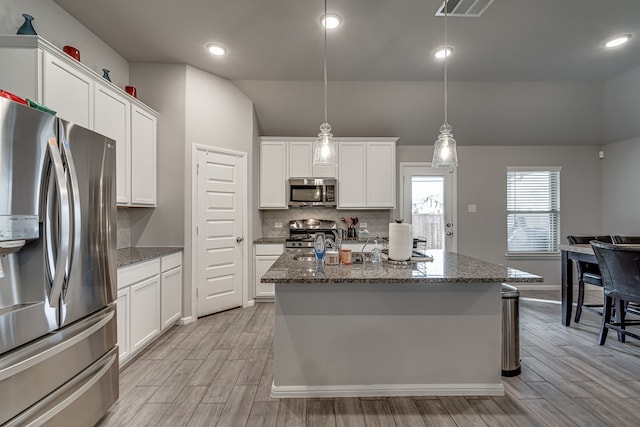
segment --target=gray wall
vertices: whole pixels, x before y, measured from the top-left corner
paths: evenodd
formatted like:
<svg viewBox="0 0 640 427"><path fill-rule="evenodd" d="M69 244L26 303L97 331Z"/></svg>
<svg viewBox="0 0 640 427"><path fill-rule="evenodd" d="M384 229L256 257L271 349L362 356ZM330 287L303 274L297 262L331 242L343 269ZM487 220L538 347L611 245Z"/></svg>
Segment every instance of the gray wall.
<svg viewBox="0 0 640 427"><path fill-rule="evenodd" d="M603 222L603 229L607 232L617 234L640 235L640 80L640 67L629 71L605 83L604 100L605 112L604 117L605 141L609 143L603 147L605 155L603 162L602 179L602 201L601 205Z"/></svg>
<svg viewBox="0 0 640 427"><path fill-rule="evenodd" d="M131 81L137 87L139 99L159 112L157 136L157 208L129 208L131 242L132 246L182 246L184 242L184 220L185 150L185 138L186 66L177 64L148 64L132 63L131 68Z"/></svg>
<svg viewBox="0 0 640 427"><path fill-rule="evenodd" d="M460 166L457 172L457 192L458 220L457 224L458 252L489 261L510 266L543 276L547 285L560 285L560 258L540 260L506 260L506 167L511 166L561 166L561 230L562 242L567 234L594 233L601 231L600 200L600 187L601 163L598 157L599 146L511 146L507 147L487 146L480 147L460 146L458 152ZM432 147L400 146L397 151L397 162L431 162ZM477 204L477 213L467 213L467 204Z"/></svg>
<svg viewBox="0 0 640 427"><path fill-rule="evenodd" d="M550 82L454 82L449 83L449 118L455 137L464 145L537 145L543 142L549 145L584 145L601 143L602 105L602 83ZM443 87L441 82L329 82L328 115L335 136L397 136L401 145L415 145L432 144L443 121ZM235 81L234 83L254 101L262 136L316 136L323 116L322 83L313 81Z"/></svg>
<svg viewBox="0 0 640 427"><path fill-rule="evenodd" d="M28 13L34 17L33 25L38 34L61 49L65 45L72 45L80 50L82 63L102 75L102 68L109 68L112 82L123 88L129 81L129 65L127 61L78 21L51 0L1 0L0 5L0 34L15 34L24 21L21 13Z"/></svg>
<svg viewBox="0 0 640 427"><path fill-rule="evenodd" d="M253 170L254 166L253 150L256 138L254 127L254 117L253 102L228 80L213 75L190 66L186 66L186 102L185 106L186 128L186 143L184 147L184 168L185 184L183 190L185 199L184 224L184 245L185 249L184 264L184 280L186 292L191 292L192 262L191 244L192 192L191 180L192 172L192 146L195 144L228 149L247 153L248 183L254 182ZM255 198L252 186L249 184L247 198L248 202L248 227L246 231L245 240L248 246L253 239L253 221L256 216L252 202ZM195 292L185 296L185 317L195 312ZM251 284L251 266L246 280ZM249 258L248 266L254 265ZM251 248L247 252L251 257Z"/></svg>

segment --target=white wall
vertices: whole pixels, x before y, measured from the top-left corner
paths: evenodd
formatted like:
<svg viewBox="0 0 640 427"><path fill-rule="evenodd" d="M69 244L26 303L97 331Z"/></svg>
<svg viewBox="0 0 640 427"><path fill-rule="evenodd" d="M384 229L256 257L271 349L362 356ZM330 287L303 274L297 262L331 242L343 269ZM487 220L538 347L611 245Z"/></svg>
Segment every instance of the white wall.
<svg viewBox="0 0 640 427"><path fill-rule="evenodd" d="M604 83L603 106L603 115L604 143L612 143L626 140L640 136L640 67L639 67L622 74Z"/></svg>
<svg viewBox="0 0 640 427"><path fill-rule="evenodd" d="M599 146L511 146L507 147L485 146L459 146L458 153L460 165L457 172L457 190L458 222L456 228L458 239L458 252L488 261L509 266L543 276L546 285L560 285L560 259L534 260L506 260L506 170L508 166L561 166L561 242L569 234L590 234L601 232L600 199L600 186L601 164L598 158ZM398 146L397 162L431 162L432 146ZM467 213L467 204L477 204L477 213Z"/></svg>
<svg viewBox="0 0 640 427"><path fill-rule="evenodd" d="M109 68L112 82L121 87L129 84L129 65L127 61L93 33L54 2L50 0L1 0L0 5L0 34L15 34L24 21L21 13L28 13L34 17L33 25L38 34L61 49L66 45L74 46L80 50L82 63L102 75L102 68Z"/></svg>

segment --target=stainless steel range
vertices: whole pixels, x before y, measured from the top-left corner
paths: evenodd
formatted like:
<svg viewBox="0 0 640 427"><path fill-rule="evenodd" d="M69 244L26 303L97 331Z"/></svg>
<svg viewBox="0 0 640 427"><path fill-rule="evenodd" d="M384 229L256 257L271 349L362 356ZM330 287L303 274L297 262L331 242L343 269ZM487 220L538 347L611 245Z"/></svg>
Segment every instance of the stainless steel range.
<svg viewBox="0 0 640 427"><path fill-rule="evenodd" d="M328 237L335 239L338 233L336 221L329 220L309 219L302 219L300 220L293 220L289 222L289 230L290 234L285 246L287 248L313 248L314 244L315 233L322 232Z"/></svg>

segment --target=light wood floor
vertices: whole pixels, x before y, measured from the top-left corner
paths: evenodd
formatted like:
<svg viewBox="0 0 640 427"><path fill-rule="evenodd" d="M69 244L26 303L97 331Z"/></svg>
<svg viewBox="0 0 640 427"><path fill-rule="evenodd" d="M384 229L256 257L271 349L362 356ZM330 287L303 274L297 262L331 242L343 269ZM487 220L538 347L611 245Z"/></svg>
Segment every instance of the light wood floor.
<svg viewBox="0 0 640 427"><path fill-rule="evenodd" d="M584 312L582 321L567 328L560 325L559 291L522 291L521 296L521 349L522 375L503 379L507 395L500 397L420 397L305 399L270 399L273 367L273 303L259 303L255 307L232 310L203 318L192 324L173 328L120 373L120 399L102 421L102 426L349 426L640 426L640 342L628 338L626 343L618 343L612 332L605 346L598 346L599 316ZM588 298L598 301L601 294L597 292ZM537 297L548 301L528 300Z"/></svg>

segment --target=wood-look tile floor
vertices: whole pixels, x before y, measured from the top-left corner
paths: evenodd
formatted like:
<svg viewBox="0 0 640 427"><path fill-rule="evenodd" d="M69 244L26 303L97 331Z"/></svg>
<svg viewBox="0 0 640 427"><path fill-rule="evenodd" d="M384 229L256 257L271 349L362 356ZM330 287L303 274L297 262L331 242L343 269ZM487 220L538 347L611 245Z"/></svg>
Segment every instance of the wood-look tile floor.
<svg viewBox="0 0 640 427"><path fill-rule="evenodd" d="M235 309L203 318L192 324L174 327L120 373L120 398L102 421L102 426L382 426L640 426L640 342L629 338L625 344L617 342L615 333L610 333L605 347L596 345L600 317L585 312L580 324L564 327L560 325L559 291L521 291L521 349L522 375L503 379L507 394L501 397L415 397L304 399L270 399L273 370L273 328L274 308L272 303L258 303L255 307ZM589 293L588 299L600 301L602 292Z"/></svg>

